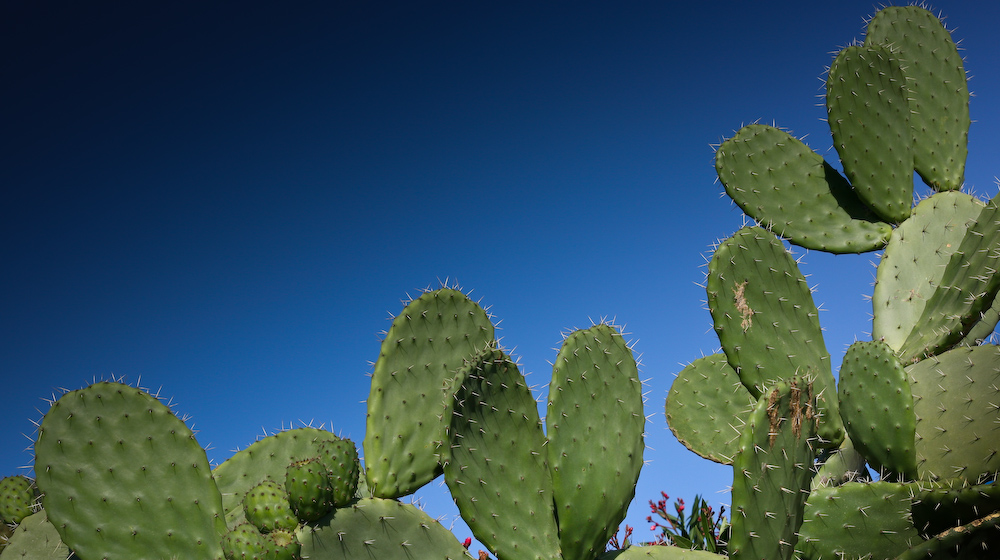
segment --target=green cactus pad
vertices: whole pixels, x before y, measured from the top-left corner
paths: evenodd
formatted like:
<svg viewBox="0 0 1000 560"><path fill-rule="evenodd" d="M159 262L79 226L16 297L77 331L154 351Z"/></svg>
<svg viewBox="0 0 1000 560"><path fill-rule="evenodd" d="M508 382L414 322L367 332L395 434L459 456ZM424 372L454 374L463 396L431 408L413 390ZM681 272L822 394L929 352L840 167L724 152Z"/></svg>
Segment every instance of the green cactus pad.
<svg viewBox="0 0 1000 560"><path fill-rule="evenodd" d="M367 559L390 560L463 560L472 558L450 531L416 507L393 500L374 498L365 498L350 506L337 509L314 526L306 526L300 529L297 539L302 543L301 552L302 557L314 560L344 560Z"/></svg>
<svg viewBox="0 0 1000 560"><path fill-rule="evenodd" d="M320 458L327 470L333 491L333 507L342 507L354 500L358 490L360 479L360 463L356 447L350 439L327 440L320 444Z"/></svg>
<svg viewBox="0 0 1000 560"><path fill-rule="evenodd" d="M333 489L327 468L317 457L293 462L287 467L284 481L289 503L297 518L304 522L314 521L327 514L333 506Z"/></svg>
<svg viewBox="0 0 1000 560"><path fill-rule="evenodd" d="M667 423L676 438L689 449L702 457L724 464L731 464L738 447L740 433L756 401L729 364L724 353L717 353L694 361L680 372L671 385L665 407Z"/></svg>
<svg viewBox="0 0 1000 560"><path fill-rule="evenodd" d="M716 153L716 169L727 193L745 213L783 237L802 247L838 253L860 253L874 250L884 246L892 230L890 225L882 221L858 197L847 180L817 154L799 140L776 127L755 124L744 127L719 147Z"/></svg>
<svg viewBox="0 0 1000 560"><path fill-rule="evenodd" d="M898 224L909 216L913 205L913 143L909 120L910 114L904 76L897 61L888 50L877 46L855 46L843 49L831 65L827 82L827 110L833 140L846 174L858 196L883 219Z"/></svg>
<svg viewBox="0 0 1000 560"><path fill-rule="evenodd" d="M242 500L246 519L262 533L280 529L287 530L294 530L299 523L292 510L287 493L283 485L269 479L261 482L250 489Z"/></svg>
<svg viewBox="0 0 1000 560"><path fill-rule="evenodd" d="M918 474L923 479L930 480L960 478L976 483L983 478L994 478L1000 469L1000 369L1000 347L988 345L969 348L961 347L922 361L906 369L910 380L916 418L916 450Z"/></svg>
<svg viewBox="0 0 1000 560"><path fill-rule="evenodd" d="M609 324L598 324L588 329L575 331L565 339L554 363L546 419L549 467L552 477L562 553L567 558L592 558L602 551L624 517L634 495L636 484L642 464L644 422L642 388L635 359L619 331Z"/></svg>
<svg viewBox="0 0 1000 560"><path fill-rule="evenodd" d="M328 431L307 427L284 431L261 439L237 453L214 469L213 475L222 494L227 524L231 529L245 520L242 502L246 492L265 479L284 480L286 468L290 463L320 455L320 447L323 442L340 440L338 436Z"/></svg>
<svg viewBox="0 0 1000 560"><path fill-rule="evenodd" d="M882 479L897 476L910 480L917 478L916 455L914 445L916 420L910 387L904 367L892 350L883 341L866 341L853 343L844 356L838 388L840 410L848 435L873 468L882 472Z"/></svg>
<svg viewBox="0 0 1000 560"><path fill-rule="evenodd" d="M734 476L732 495L733 508L731 538L728 544L729 556L734 560L789 560L793 554L808 492L816 452L814 442L816 436L815 397L811 386L796 377L788 382L779 382L760 398L740 438L740 446L733 463Z"/></svg>
<svg viewBox="0 0 1000 560"><path fill-rule="evenodd" d="M913 484L903 484L878 481L869 483L848 483L841 486L816 489L810 493L806 505L797 548L802 560L853 559L887 560L894 558L922 539L910 518L910 509L917 486Z"/></svg>
<svg viewBox="0 0 1000 560"><path fill-rule="evenodd" d="M599 556L597 560L720 560L725 560L727 556L704 551L684 549L679 547L658 545L659 546L632 546L623 550L609 551Z"/></svg>
<svg viewBox="0 0 1000 560"><path fill-rule="evenodd" d="M992 273L1000 264L1000 228L997 223L997 207L992 203L987 204L964 193L946 192L929 197L917 205L912 216L894 231L879 264L873 296L873 339L883 339L906 363L946 350L961 341L992 305L1000 285L1000 276Z"/></svg>
<svg viewBox="0 0 1000 560"><path fill-rule="evenodd" d="M206 455L189 428L158 400L140 389L113 382L101 382L63 395L43 417L35 447L35 473L47 515L65 543L82 558L141 559L180 557L191 559L222 559L220 540L225 531L221 496L214 482Z"/></svg>
<svg viewBox="0 0 1000 560"><path fill-rule="evenodd" d="M877 13L867 26L865 46L881 45L892 50L906 76L914 144L914 165L924 182L938 190L957 190L962 186L967 152L967 139L970 122L969 109L969 95L963 61L953 40L938 18L926 9L916 6L885 8Z"/></svg>
<svg viewBox="0 0 1000 560"><path fill-rule="evenodd" d="M479 541L500 558L546 560L561 558L555 512L553 506L553 485L547 460L546 442L536 403L516 365L500 350L488 347L471 359L460 374L464 380L456 395L451 427L450 457L444 468L445 480L463 518Z"/></svg>
<svg viewBox="0 0 1000 560"><path fill-rule="evenodd" d="M35 506L37 492L32 481L23 475L14 475L0 479L0 522L16 524L20 523L22 519L32 514Z"/></svg>
<svg viewBox="0 0 1000 560"><path fill-rule="evenodd" d="M450 417L449 409L456 385L453 378L464 360L493 340L494 328L485 311L461 292L450 288L425 293L408 304L395 319L384 340L374 368L368 405L366 438L363 442L368 486L376 497L395 498L412 493L441 473L440 455Z"/></svg>
<svg viewBox="0 0 1000 560"><path fill-rule="evenodd" d="M58 531L48 520L44 511L40 511L24 518L14 531L5 547L0 547L0 557L4 560L65 560L76 557L71 555L70 550L60 539Z"/></svg>
<svg viewBox="0 0 1000 560"><path fill-rule="evenodd" d="M819 399L821 419L820 435L824 446L838 446L843 439L844 432L838 409L835 384L815 305L807 282L783 244L771 233L759 227L744 227L718 246L710 262L707 283L708 304L719 339L731 365L752 395L758 397L775 382L796 375L811 375Z"/></svg>

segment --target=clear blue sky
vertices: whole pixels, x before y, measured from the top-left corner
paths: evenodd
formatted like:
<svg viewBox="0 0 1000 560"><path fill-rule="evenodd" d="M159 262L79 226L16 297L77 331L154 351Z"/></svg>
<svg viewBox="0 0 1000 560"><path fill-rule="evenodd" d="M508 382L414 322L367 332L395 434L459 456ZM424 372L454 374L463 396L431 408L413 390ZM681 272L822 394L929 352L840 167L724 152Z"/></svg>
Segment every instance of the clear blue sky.
<svg viewBox="0 0 1000 560"><path fill-rule="evenodd" d="M700 283L709 246L739 228L743 219L715 181L712 144L755 119L788 128L837 165L820 103L823 72L837 49L862 36L874 2L475 2L176 2L93 3L4 0L0 4L2 243L0 247L0 476L31 462L27 439L52 393L113 375L157 389L189 417L212 461L219 462L263 433L310 421L362 442L370 365L400 300L447 279L471 291L500 320L501 336L542 391L563 332L606 316L627 327L648 381L647 461L628 520L646 538L646 502L663 491L688 498L702 492L714 503L727 503L731 470L696 457L674 441L663 416L664 398L681 365L717 349ZM961 41L974 94L967 184L983 196L996 194L1000 128L1000 5L989 2L943 2L937 5ZM835 364L851 340L867 337L872 256L834 258L810 252L801 266L814 283ZM445 491L435 483L420 495L432 516L458 517ZM457 524L459 539L472 534Z"/></svg>

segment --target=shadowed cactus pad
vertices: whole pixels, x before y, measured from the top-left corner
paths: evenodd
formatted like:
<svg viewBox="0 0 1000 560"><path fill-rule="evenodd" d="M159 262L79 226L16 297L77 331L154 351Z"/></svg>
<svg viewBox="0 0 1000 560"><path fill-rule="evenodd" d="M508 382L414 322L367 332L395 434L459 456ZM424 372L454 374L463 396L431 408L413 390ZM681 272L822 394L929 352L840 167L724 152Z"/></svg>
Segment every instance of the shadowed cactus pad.
<svg viewBox="0 0 1000 560"><path fill-rule="evenodd" d="M445 466L445 480L463 518L480 541L500 558L560 559L558 530L553 503L553 485L547 461L546 441L536 403L516 365L500 349L488 348L471 358L461 373L463 383L456 393L451 428L450 457Z"/></svg>

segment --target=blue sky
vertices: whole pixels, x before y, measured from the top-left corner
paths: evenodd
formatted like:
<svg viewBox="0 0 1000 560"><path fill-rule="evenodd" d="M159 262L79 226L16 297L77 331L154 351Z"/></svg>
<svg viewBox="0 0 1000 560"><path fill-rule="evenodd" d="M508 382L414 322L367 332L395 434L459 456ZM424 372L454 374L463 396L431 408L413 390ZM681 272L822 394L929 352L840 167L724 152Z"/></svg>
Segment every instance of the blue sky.
<svg viewBox="0 0 1000 560"><path fill-rule="evenodd" d="M700 286L710 244L733 233L744 221L715 180L712 144L756 119L788 128L839 167L820 103L823 73L835 50L863 36L864 19L876 9L870 1L749 3L592 2L400 3L350 2L193 2L106 4L8 0L0 4L2 160L0 315L0 476L31 462L27 438L51 394L115 374L171 397L217 463L261 434L308 421L362 442L370 362L378 356L379 335L406 297L445 281L461 285L501 320L499 333L541 391L547 384L561 333L606 316L625 326L649 382L646 465L627 521L645 537L646 502L661 492L727 504L731 470L696 457L674 441L661 411L672 379L684 364L718 348ZM962 43L973 96L967 186L983 196L996 194L1000 90L1000 4L944 1L936 6ZM851 340L867 337L872 255L839 258L809 252L802 267L814 285L834 364ZM457 518L446 491L435 482L419 495L431 515Z"/></svg>

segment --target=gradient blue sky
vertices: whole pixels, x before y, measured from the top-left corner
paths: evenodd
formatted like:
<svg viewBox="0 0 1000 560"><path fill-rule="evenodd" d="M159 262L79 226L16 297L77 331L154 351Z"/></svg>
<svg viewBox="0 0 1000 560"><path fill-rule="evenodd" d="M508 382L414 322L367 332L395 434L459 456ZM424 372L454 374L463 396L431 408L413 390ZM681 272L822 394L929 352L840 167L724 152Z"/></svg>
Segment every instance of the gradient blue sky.
<svg viewBox="0 0 1000 560"><path fill-rule="evenodd" d="M661 492L727 504L731 470L696 457L673 440L661 410L671 381L683 364L717 349L701 287L707 251L744 222L715 179L712 144L755 119L789 128L838 167L821 106L822 76L835 50L863 36L864 18L875 11L872 1L812 2L288 2L62 2L3 0L0 5L2 165L0 312L0 476L31 462L28 436L53 393L113 375L156 389L190 419L211 460L220 462L261 434L308 421L362 442L370 363L378 355L379 335L406 297L443 281L458 282L502 321L500 335L542 391L563 332L606 316L625 326L649 383L647 461L628 520L646 538L646 502ZM974 94L967 184L980 195L995 195L1000 123L1000 3L943 1L937 5L963 48ZM802 267L815 286L835 364L851 340L867 337L872 256L832 257L809 252ZM428 512L449 524L458 514L437 482L419 494Z"/></svg>

